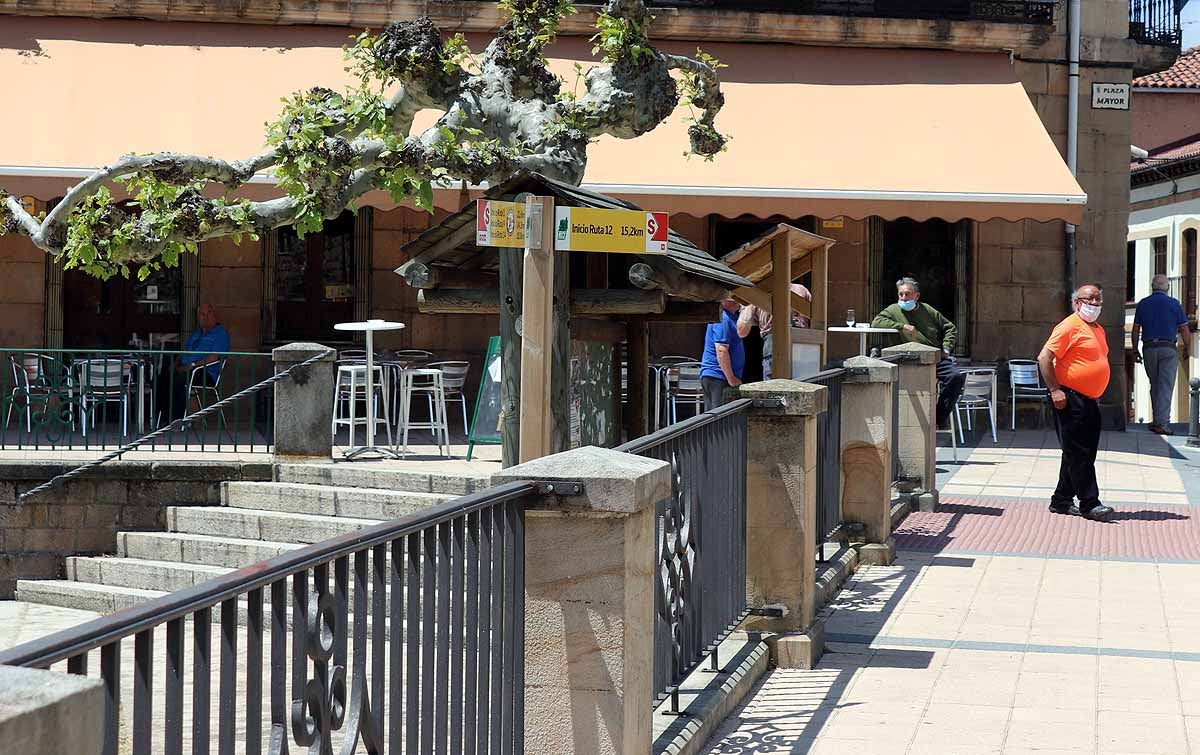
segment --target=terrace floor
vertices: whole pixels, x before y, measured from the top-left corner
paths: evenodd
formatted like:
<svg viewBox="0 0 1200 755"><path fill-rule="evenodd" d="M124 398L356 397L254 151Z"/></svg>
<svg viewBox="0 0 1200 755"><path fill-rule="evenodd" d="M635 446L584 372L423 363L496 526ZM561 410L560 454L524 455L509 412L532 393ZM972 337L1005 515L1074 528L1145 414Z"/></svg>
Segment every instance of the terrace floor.
<svg viewBox="0 0 1200 755"><path fill-rule="evenodd" d="M892 566L862 568L824 611L827 651L815 671L774 669L710 741L706 753L831 753L995 755L1074 753L1163 755L1200 753L1200 609L1195 600L1200 579L1200 451L1185 447L1182 436L1165 439L1136 428L1126 433L1105 433L1098 466L1103 497L1119 513L1109 524L1052 514L1045 509L1057 475L1059 454L1053 430L1001 433L998 444L979 438L953 462L948 449L939 449L940 511L910 515L895 534L899 555Z"/></svg>

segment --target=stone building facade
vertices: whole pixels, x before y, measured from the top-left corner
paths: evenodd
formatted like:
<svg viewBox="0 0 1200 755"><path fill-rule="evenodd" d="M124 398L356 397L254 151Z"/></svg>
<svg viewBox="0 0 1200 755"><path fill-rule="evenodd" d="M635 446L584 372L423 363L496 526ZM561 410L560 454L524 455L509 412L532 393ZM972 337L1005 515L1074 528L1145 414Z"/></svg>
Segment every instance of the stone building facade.
<svg viewBox="0 0 1200 755"><path fill-rule="evenodd" d="M743 211L728 203L721 212L673 212L672 226L700 246L720 256L773 222L788 221L836 240L829 268L829 320L836 325L848 308L864 321L892 297L896 274L914 274L927 281L926 300L953 314L962 332L959 354L981 364L1036 355L1050 328L1066 313L1069 281L1100 283L1111 303L1125 301L1131 113L1090 107L1092 83L1129 84L1134 77L1168 67L1179 53L1177 15L1174 29L1151 29L1131 12L1129 0L1088 0L1081 7L1077 184L1087 193L1087 206L1077 230L1077 267L1067 270L1064 223L967 217L953 221L851 216L828 210L763 215L750 200ZM865 2L823 3L828 12L794 12L792 4L717 2L702 8L665 0L652 29L655 38L688 44L753 46L763 44L1006 53L1047 134L1064 157L1067 149L1068 2ZM214 5L128 0L117 11L61 0L0 1L0 66L10 73L34 64L54 40L73 38L79 14L111 18L103 24L154 24L172 35L205 26L233 30L256 24L271 25L271 44L286 50L288 37L325 29L339 34L395 19L431 15L444 31L486 35L502 21L495 4L486 2L287 2L252 0ZM384 347L427 348L447 357L480 356L499 324L472 316L422 314L414 294L392 270L403 261L401 246L469 198L456 191L439 192L440 213L430 215L408 208L382 206L360 212L342 255L353 253L352 277L317 294L348 314L399 319L409 327L379 340ZM0 347L84 346L78 324L124 296L124 322L105 331L109 339L127 339L141 315L156 308L136 286L102 291L67 274L21 238L0 237ZM161 290L178 290L178 330L190 329L190 309L199 302L213 302L230 328L235 350L262 350L287 337L279 318L279 238L256 243L211 242ZM11 150L0 152L0 185L45 203L72 183L72 169L91 167L44 155L32 166ZM698 353L699 328L666 325L654 335L653 351ZM1114 379L1106 399L1110 426L1124 425L1126 393L1121 348L1111 349ZM1106 308L1102 317L1113 345L1121 343L1123 312L1119 305ZM563 26L563 37L590 34L592 9L583 10ZM850 356L854 342L830 338L830 357ZM880 133L887 134L887 113L880 113ZM839 159L815 152L810 160Z"/></svg>

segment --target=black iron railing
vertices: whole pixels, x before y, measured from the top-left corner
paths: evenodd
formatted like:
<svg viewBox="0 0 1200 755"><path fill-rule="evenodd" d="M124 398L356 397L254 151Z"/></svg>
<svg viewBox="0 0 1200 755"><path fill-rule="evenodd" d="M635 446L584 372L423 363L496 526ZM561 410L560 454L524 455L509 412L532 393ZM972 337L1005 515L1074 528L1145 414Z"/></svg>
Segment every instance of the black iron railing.
<svg viewBox="0 0 1200 755"><path fill-rule="evenodd" d="M118 448L135 438L176 419L185 418L273 375L271 353L124 350L120 351L0 348L0 450L108 450ZM178 451L270 453L271 447L272 406L269 392L256 400L232 404L202 421L187 423L187 432L168 434L156 438L149 448Z"/></svg>
<svg viewBox="0 0 1200 755"><path fill-rule="evenodd" d="M801 14L901 18L911 18L994 21L1008 23L1053 24L1056 2L1052 0L650 0L647 4L656 7L699 7L731 10L787 12Z"/></svg>
<svg viewBox="0 0 1200 755"><path fill-rule="evenodd" d="M523 752L524 506L536 485L522 482L501 486L298 550L0 653L0 664L45 668L63 664L72 675L94 673L96 657L106 693L105 755L157 753L273 753L306 751L321 755L362 750L375 753ZM121 674L131 650L133 675Z"/></svg>
<svg viewBox="0 0 1200 755"><path fill-rule="evenodd" d="M1178 0L1129 0L1129 37L1141 43L1157 45L1178 46L1182 45L1182 35Z"/></svg>
<svg viewBox="0 0 1200 755"><path fill-rule="evenodd" d="M826 410L817 416L817 424L816 537L818 561L823 558L823 545L834 537L841 527L841 489L842 485L841 456L841 389L846 370L842 368L828 370L803 378L803 382L826 386L828 393Z"/></svg>
<svg viewBox="0 0 1200 755"><path fill-rule="evenodd" d="M743 398L620 446L617 450L670 462L674 476L672 497L657 508L657 576L653 674L656 706L669 696L673 713L679 710L678 687L709 653L716 668L716 648L748 614L746 595L747 428L746 413L753 402Z"/></svg>

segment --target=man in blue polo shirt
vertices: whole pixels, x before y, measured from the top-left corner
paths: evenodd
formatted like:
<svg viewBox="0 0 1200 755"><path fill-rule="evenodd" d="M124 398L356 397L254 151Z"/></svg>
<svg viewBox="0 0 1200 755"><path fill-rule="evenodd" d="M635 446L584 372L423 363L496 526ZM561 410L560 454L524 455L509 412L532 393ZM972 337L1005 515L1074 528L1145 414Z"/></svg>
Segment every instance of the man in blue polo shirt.
<svg viewBox="0 0 1200 755"><path fill-rule="evenodd" d="M207 366L196 374L193 382L199 385L215 385L220 374L222 354L230 350L230 337L228 331L220 324L214 307L207 303L201 305L197 312L197 328L187 340L183 353L177 357L172 365L165 365L158 377L158 405L160 410L169 410L166 421L182 417L186 410L188 399L188 382L193 370L201 363Z"/></svg>
<svg viewBox="0 0 1200 755"><path fill-rule="evenodd" d="M720 321L707 326L704 349L701 365L701 381L704 393L706 411L723 405L725 388L740 386L745 359L745 354L742 340L737 331L737 318L740 307L739 303L731 298L721 302Z"/></svg>
<svg viewBox="0 0 1200 755"><path fill-rule="evenodd" d="M1153 417L1149 430L1162 435L1172 435L1169 424L1172 399L1179 362L1179 352L1177 348L1177 335L1183 338L1183 353L1186 358L1191 336L1188 321L1180 302L1167 294L1169 284L1166 275L1154 275L1151 282L1152 294L1137 303L1131 336L1136 362L1142 362L1149 379Z"/></svg>

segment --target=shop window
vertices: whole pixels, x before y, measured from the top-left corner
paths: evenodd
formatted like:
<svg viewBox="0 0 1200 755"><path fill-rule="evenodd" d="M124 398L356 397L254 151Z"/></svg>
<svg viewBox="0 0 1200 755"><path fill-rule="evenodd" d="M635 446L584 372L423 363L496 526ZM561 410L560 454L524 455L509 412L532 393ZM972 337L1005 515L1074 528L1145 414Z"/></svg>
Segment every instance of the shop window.
<svg viewBox="0 0 1200 755"><path fill-rule="evenodd" d="M1184 302L1185 310L1189 319L1196 320L1197 310L1197 229L1188 229L1183 233L1184 247L1184 270L1183 270L1185 298Z"/></svg>
<svg viewBox="0 0 1200 755"><path fill-rule="evenodd" d="M1136 241L1127 241L1127 248L1126 271L1126 301L1127 305L1133 305L1136 299Z"/></svg>
<svg viewBox="0 0 1200 755"><path fill-rule="evenodd" d="M276 231L274 268L274 297L276 324L276 338L283 340L345 340L345 336L334 330L334 324L355 319L358 281L355 248L355 216L348 211L337 218L326 222L321 231L300 238L292 228L283 228Z"/></svg>

